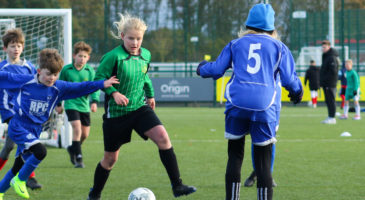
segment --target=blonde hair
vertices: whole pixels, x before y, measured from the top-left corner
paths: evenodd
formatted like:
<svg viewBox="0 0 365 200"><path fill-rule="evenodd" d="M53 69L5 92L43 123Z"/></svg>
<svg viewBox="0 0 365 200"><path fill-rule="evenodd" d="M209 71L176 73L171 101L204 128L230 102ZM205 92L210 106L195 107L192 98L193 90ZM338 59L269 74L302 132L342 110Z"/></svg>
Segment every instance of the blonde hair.
<svg viewBox="0 0 365 200"><path fill-rule="evenodd" d="M258 32L254 30L249 29L245 30L243 30L242 27L238 33L238 37L242 37L248 34L266 34L277 40L280 40L280 36L278 34L276 30L273 30L271 34L268 32Z"/></svg>
<svg viewBox="0 0 365 200"><path fill-rule="evenodd" d="M350 59L348 59L345 61L352 65L353 63L354 62Z"/></svg>
<svg viewBox="0 0 365 200"><path fill-rule="evenodd" d="M42 69L47 69L52 73L56 73L60 72L62 68L64 63L62 58L57 49L44 48L39 54L39 68Z"/></svg>
<svg viewBox="0 0 365 200"><path fill-rule="evenodd" d="M123 33L125 34L128 30L133 29L141 31L144 33L147 29L147 26L145 22L141 19L137 17L132 16L128 13L123 14L119 13L118 14L120 18L120 20L119 21L115 21L113 24L116 28L117 29L117 33L113 33L115 32L111 31L112 36L117 39L121 39L121 34Z"/></svg>

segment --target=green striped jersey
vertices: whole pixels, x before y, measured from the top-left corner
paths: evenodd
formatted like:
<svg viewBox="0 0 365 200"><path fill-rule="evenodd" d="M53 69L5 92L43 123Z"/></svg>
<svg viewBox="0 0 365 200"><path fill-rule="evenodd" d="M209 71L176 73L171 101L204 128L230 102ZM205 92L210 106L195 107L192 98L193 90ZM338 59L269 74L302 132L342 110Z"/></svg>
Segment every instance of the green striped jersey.
<svg viewBox="0 0 365 200"><path fill-rule="evenodd" d="M95 72L94 70L90 65L86 64L84 66L81 70L76 69L73 64L69 64L65 66L64 66L60 74L59 79L60 80L68 81L69 82L76 82L93 81L95 76ZM69 109L76 110L80 112L90 112L89 96L88 95L77 98L66 100L64 104L65 110ZM91 94L91 98L93 102L98 102L99 100L100 92L99 90Z"/></svg>
<svg viewBox="0 0 365 200"><path fill-rule="evenodd" d="M96 73L95 80L108 79L115 74L121 84L116 84L109 88L104 89L106 95L111 95L112 93L117 91L126 96L129 100L128 106L123 106L117 105L112 97L106 102L106 118L112 118L122 116L136 110L145 104L145 96L152 98L154 94L152 83L147 74L148 69L151 57L150 53L147 49L141 48L141 55L130 55L121 44L120 45L104 55L102 58Z"/></svg>

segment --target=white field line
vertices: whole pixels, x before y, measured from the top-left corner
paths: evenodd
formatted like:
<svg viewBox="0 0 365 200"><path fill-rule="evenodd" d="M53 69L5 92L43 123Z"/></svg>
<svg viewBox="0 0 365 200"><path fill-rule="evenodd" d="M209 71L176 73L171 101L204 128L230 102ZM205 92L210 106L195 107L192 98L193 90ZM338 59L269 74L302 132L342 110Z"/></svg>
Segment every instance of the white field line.
<svg viewBox="0 0 365 200"><path fill-rule="evenodd" d="M280 118L285 117L323 117L321 116L325 117L327 115L325 114L301 114L297 113L299 114L280 114Z"/></svg>
<svg viewBox="0 0 365 200"><path fill-rule="evenodd" d="M345 139L341 138L335 139L280 139L279 137L278 142L279 143L319 143L338 142L365 142L365 139L360 139L362 138L356 139ZM201 139L199 140L171 140L172 143L225 143L228 141L225 139L220 139L222 140L214 139L216 140L208 139ZM98 141L87 141L90 143L101 143L104 141L100 140ZM141 140L135 140L137 141L132 141L133 143L137 142L141 143L147 141ZM249 138L247 142L251 142Z"/></svg>
<svg viewBox="0 0 365 200"><path fill-rule="evenodd" d="M280 139L279 137L278 142L279 143L283 142L290 143L303 143L308 142L312 143L319 142L317 143L328 142L365 142L365 139L340 139L342 138L336 139ZM193 143L226 143L227 141L226 139L218 140L206 140L202 139L204 140L171 140L173 144L174 143L188 142ZM250 140L246 142L250 142Z"/></svg>

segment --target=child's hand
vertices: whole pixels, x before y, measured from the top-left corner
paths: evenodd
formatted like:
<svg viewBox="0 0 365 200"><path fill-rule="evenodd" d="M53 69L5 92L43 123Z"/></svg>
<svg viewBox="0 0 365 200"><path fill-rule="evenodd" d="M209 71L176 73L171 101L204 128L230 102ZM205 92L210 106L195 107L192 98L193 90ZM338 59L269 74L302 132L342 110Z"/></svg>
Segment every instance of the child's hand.
<svg viewBox="0 0 365 200"><path fill-rule="evenodd" d="M113 92L112 95L114 99L117 104L117 105L126 106L127 106L128 102L129 104L129 99L124 95L118 92Z"/></svg>
<svg viewBox="0 0 365 200"><path fill-rule="evenodd" d="M62 114L63 112L63 107L61 106L56 106L55 109L58 114Z"/></svg>
<svg viewBox="0 0 365 200"><path fill-rule="evenodd" d="M92 112L96 112L97 110L97 103L92 103L91 106L91 110Z"/></svg>
<svg viewBox="0 0 365 200"><path fill-rule="evenodd" d="M155 99L153 98L147 98L146 104L147 103L154 111L155 107Z"/></svg>
<svg viewBox="0 0 365 200"><path fill-rule="evenodd" d="M205 60L202 60L204 61L200 62L196 70L197 75L200 76L200 68L206 64L207 63L209 63Z"/></svg>
<svg viewBox="0 0 365 200"><path fill-rule="evenodd" d="M289 93L288 97L291 99L289 100L295 104L297 104L301 102L303 95L303 90L299 91L301 92L295 93L289 92Z"/></svg>
<svg viewBox="0 0 365 200"><path fill-rule="evenodd" d="M106 88L110 87L114 84L119 84L119 83L118 79L114 76L111 77L111 78L105 81L104 82L104 88Z"/></svg>

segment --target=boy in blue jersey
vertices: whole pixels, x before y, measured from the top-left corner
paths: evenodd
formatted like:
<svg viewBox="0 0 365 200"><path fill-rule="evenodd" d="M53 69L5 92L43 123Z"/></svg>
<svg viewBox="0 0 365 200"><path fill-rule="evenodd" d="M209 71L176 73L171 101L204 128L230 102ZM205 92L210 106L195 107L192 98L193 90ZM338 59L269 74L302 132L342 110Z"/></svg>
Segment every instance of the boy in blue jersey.
<svg viewBox="0 0 365 200"><path fill-rule="evenodd" d="M205 78L211 77L217 79L223 75L227 69L232 68L233 72L232 76L226 87L225 96L227 100L226 104L225 119L225 136L228 140L228 159L226 171L226 200L235 199L239 199L241 175L241 169L244 151L245 135L250 133L253 145L255 171L257 175L257 198L260 200L271 200L273 196L272 181L271 170L270 172L272 144L276 142L275 133L275 129L278 123L278 115L280 111L280 105L275 101L277 94L276 88L279 81L289 92L289 97L295 104L301 101L303 92L301 83L296 74L294 60L288 47L277 39L274 24L274 15L275 13L270 4L258 4L251 8L245 25L248 30L239 32L239 38L228 43L215 62L209 62L204 61L200 63L197 69L197 74Z"/></svg>
<svg viewBox="0 0 365 200"><path fill-rule="evenodd" d="M58 103L63 100L80 97L96 91L96 90L112 86L112 84L119 83L115 77L105 80L77 83L72 83L58 80L58 75L61 70L63 65L63 61L59 53L54 49L45 49L40 52L39 61L39 68L36 75L22 75L5 72L0 72L0 88L11 89L19 87L20 91L16 97L16 101L14 105L14 110L16 113L10 122L8 132L9 136L18 146L16 154L16 158L13 167L6 174L0 182L0 200L2 200L5 192L11 185L17 194L24 198L29 198L29 194L24 183L32 171L33 172L45 157L47 152L45 146L39 142L39 138L42 128L42 124L47 121L53 110Z"/></svg>
<svg viewBox="0 0 365 200"><path fill-rule="evenodd" d="M34 66L28 61L20 58L24 48L25 38L23 33L21 29L15 28L7 30L2 39L4 46L4 52L6 52L7 58L0 63L0 71L5 71L17 74L35 74L36 70ZM17 89L0 89L0 111L2 122L8 124L15 113L13 109L13 104L14 96L20 91ZM9 137L6 130L6 137L4 145L0 153L0 170L4 167L9 157L10 153L14 147L14 143ZM27 186L32 189L40 189L42 186L36 181L34 171L27 181Z"/></svg>

